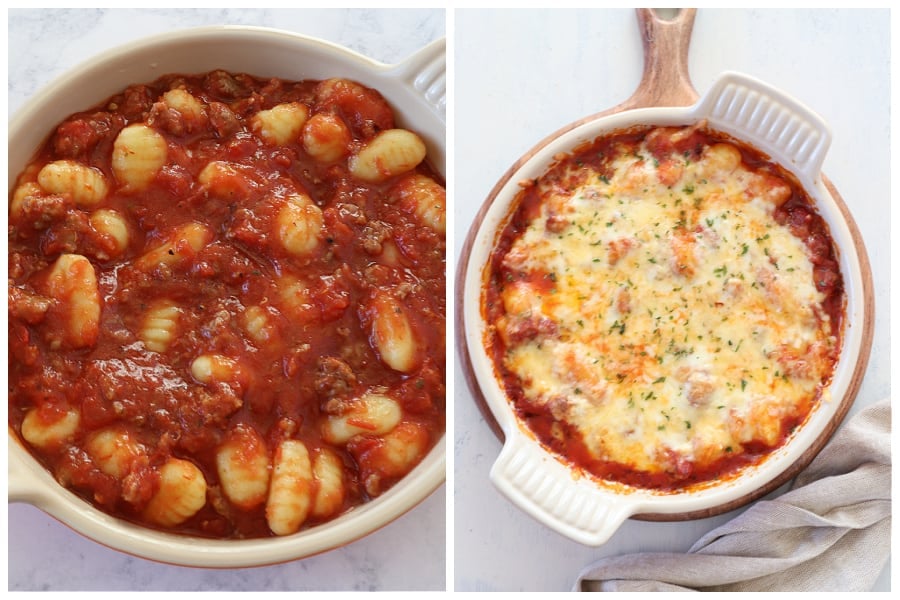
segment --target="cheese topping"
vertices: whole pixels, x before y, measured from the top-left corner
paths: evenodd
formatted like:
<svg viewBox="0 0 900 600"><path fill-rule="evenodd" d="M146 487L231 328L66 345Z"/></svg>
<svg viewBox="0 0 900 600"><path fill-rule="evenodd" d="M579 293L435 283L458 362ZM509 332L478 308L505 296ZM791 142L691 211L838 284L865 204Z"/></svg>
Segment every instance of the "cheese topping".
<svg viewBox="0 0 900 600"><path fill-rule="evenodd" d="M770 170L747 165L735 144L709 142L682 153L675 148L693 129L656 129L638 142L611 144L600 162L589 165L576 158L561 162L531 190L541 199L499 263L505 278L499 295L503 310L493 323L504 347L503 366L520 385L524 402L576 430L592 459L651 475L666 474L676 485L732 457L776 446L811 409L832 370L837 339L819 291L806 244L773 215L792 195L792 187Z"/></svg>

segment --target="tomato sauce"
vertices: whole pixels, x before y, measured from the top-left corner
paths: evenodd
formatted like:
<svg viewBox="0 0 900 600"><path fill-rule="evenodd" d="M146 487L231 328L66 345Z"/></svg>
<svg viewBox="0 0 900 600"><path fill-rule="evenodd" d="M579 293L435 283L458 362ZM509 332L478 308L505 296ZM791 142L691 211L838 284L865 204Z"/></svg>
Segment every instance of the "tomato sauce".
<svg viewBox="0 0 900 600"><path fill-rule="evenodd" d="M202 75L167 75L150 84L132 86L96 108L73 115L57 127L19 181L31 180L41 166L63 158L92 166L116 182L111 157L115 136L130 123L143 122L164 136L169 158L149 185L137 194L113 185L101 206L125 216L130 231L127 246L118 256L111 256L109 236L96 232L89 220L91 209L74 205L58 194L37 195L12 219L9 234L10 313L9 424L19 433L25 413L35 408L52 423L53 413L74 406L82 413L77 432L51 450L29 448L60 482L108 513L145 524L140 513L158 487L158 467L171 456L188 459L199 467L208 483L208 501L197 514L175 529L181 533L226 538L271 536L262 506L246 512L231 505L219 486L215 458L217 444L239 423L257 430L271 452L282 438L300 439L312 450L326 446L339 454L344 470L346 492L340 513L372 498L361 476L360 453L324 441L320 428L331 410L370 389L385 390L401 404L403 419L426 430L430 449L445 430L445 239L396 202L392 190L400 176L376 183L361 182L350 173L346 160L323 162L309 156L300 140L277 145L264 143L248 124L252 114L282 103L300 102L316 113L336 114L350 128L349 156L383 130L395 127L393 110L377 91L341 81L338 93L324 95L319 81L292 82L217 71ZM64 252L87 256L95 269L102 308L97 343L85 348L54 347L50 333L61 324L51 317L59 300L43 294L40 283L50 265ZM401 297L422 360L413 372L398 372L384 365L370 335L368 302L379 291ZM278 204L270 199L288 189L304 191L322 212L321 242L306 257L293 255L274 243ZM91 433L112 426L124 426L150 451L141 467L118 479L100 470L82 445ZM190 259L169 267L142 268L138 259L165 241L174 229L188 222L200 223L213 233L211 241L194 253L180 246L168 251L187 254ZM139 339L148 308L165 299L181 308L176 333L165 352L151 352ZM201 353L227 356L240 366L230 381L203 385L191 373L191 362ZM226 161L242 175L229 196L209 194L198 182L199 173L212 161ZM206 118L197 122L158 101L166 91L179 88L187 91L206 107ZM248 307L261 307L269 327L264 343L249 337L243 316ZM423 161L414 171L443 184L439 174ZM377 492L386 491L399 477L386 475ZM293 297L286 290L290 281L300 281Z"/></svg>

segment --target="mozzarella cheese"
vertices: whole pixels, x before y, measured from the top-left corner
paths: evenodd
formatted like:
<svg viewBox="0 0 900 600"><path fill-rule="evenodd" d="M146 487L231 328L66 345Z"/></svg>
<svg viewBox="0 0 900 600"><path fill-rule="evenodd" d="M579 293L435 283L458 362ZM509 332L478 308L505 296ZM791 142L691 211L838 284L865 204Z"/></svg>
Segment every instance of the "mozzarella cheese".
<svg viewBox="0 0 900 600"><path fill-rule="evenodd" d="M751 444L774 447L784 438L783 424L799 422L815 402L832 369L836 336L814 282L813 267L804 243L773 218L777 206L791 195L789 184L766 171L746 165L733 144L707 144L699 155L654 156L644 139L637 148L623 147L598 170L565 160L553 177L536 181L541 207L514 240L501 262L508 282L500 293L505 313L493 324L504 344L503 365L521 387L525 401L575 428L594 459L648 474L668 473L675 482L742 453Z"/></svg>

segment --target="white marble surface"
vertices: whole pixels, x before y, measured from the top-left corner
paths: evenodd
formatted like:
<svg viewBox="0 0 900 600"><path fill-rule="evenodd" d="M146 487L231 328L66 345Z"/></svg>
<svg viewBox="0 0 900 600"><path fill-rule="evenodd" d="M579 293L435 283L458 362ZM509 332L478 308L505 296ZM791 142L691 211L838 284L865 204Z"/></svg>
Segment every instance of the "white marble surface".
<svg viewBox="0 0 900 600"><path fill-rule="evenodd" d="M184 591L375 590L444 590L446 586L446 486L442 486L421 504L394 523L346 547L306 559L275 566L236 570L216 570L173 567L125 555L89 541L29 505L13 504L8 507L8 590L180 590ZM12 10L8 13L9 55L8 104L10 116L39 88L71 67L104 50L144 36L191 26L226 24L267 26L297 32L332 41L387 64L398 62L430 42L445 35L445 12L440 9L396 10L224 9L128 9Z"/></svg>
<svg viewBox="0 0 900 600"><path fill-rule="evenodd" d="M700 9L696 17L689 58L690 73L695 87L702 94L722 70L742 71L785 90L819 112L833 128L834 140L823 170L844 197L862 232L872 264L877 311L874 344L869 367L852 413L890 393L889 303L890 279L890 144L890 16L887 11L851 10L793 11ZM454 94L455 158L454 226L457 252L483 199L509 166L545 136L578 119L612 107L625 100L637 86L642 70L642 48L633 10L458 10L455 14ZM737 511L712 518L680 523L626 522L607 544L599 548L584 547L548 530L505 500L488 482L488 472L501 447L474 405L457 365L455 394L454 581L455 590L568 590L581 569L600 557L642 551L685 551L704 533L734 516ZM890 590L890 572L886 567L875 589Z"/></svg>

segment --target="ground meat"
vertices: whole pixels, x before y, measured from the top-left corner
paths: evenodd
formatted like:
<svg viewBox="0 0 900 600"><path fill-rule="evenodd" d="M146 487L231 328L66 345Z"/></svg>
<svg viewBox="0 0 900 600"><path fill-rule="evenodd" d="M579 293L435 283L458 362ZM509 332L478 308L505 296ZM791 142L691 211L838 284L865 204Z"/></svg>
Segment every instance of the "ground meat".
<svg viewBox="0 0 900 600"><path fill-rule="evenodd" d="M150 500L157 489L156 482L158 479L158 473L149 468L146 457L142 457L137 464L132 466L130 472L122 479L122 499L131 504L138 510L143 509Z"/></svg>
<svg viewBox="0 0 900 600"><path fill-rule="evenodd" d="M18 234L27 236L31 230L44 230L53 223L62 220L73 205L70 197L56 194L46 195L38 193L25 195L15 212L11 216L11 224L19 229Z"/></svg>
<svg viewBox="0 0 900 600"><path fill-rule="evenodd" d="M126 89L121 98L117 98L119 105L118 112L129 121L142 120L145 113L149 110L156 98L155 94L150 88L145 85L134 85Z"/></svg>
<svg viewBox="0 0 900 600"><path fill-rule="evenodd" d="M319 111L331 109L339 113L350 126L356 137L370 137L383 130L394 128L393 113L385 100L378 92L351 81L340 79L329 79L318 84L315 91L317 102L314 110Z"/></svg>
<svg viewBox="0 0 900 600"><path fill-rule="evenodd" d="M341 359L334 357L320 357L317 363L317 369L314 384L317 394L324 400L329 400L336 397L350 395L357 384L357 379L351 367Z"/></svg>
<svg viewBox="0 0 900 600"><path fill-rule="evenodd" d="M92 230L87 213L73 210L67 212L64 220L55 222L48 228L41 241L41 248L45 256L54 256L60 254L77 252L82 245L82 239Z"/></svg>
<svg viewBox="0 0 900 600"><path fill-rule="evenodd" d="M66 121L58 127L52 142L55 150L61 157L84 160L101 141L112 138L125 124L125 120L122 115L105 112L99 112Z"/></svg>
<svg viewBox="0 0 900 600"><path fill-rule="evenodd" d="M371 221L362 229L362 235L359 242L363 249L369 254L375 256L380 255L382 251L382 245L384 241L390 239L391 235L391 229L389 225L381 221Z"/></svg>
<svg viewBox="0 0 900 600"><path fill-rule="evenodd" d="M558 327L556 323L547 317L537 317L529 315L511 317L507 333L508 339L507 341L508 345L516 345L528 340L531 340L539 336L556 336L558 333Z"/></svg>
<svg viewBox="0 0 900 600"><path fill-rule="evenodd" d="M29 292L14 285L10 280L8 294L9 312L10 316L20 319L29 324L35 324L41 322L52 304L52 299Z"/></svg>
<svg viewBox="0 0 900 600"><path fill-rule="evenodd" d="M335 207L341 220L352 225L364 225L367 221L365 214L359 206L352 203L342 202L336 204Z"/></svg>
<svg viewBox="0 0 900 600"><path fill-rule="evenodd" d="M211 126L220 138L226 138L236 133L242 129L242 125L235 114L231 110L228 106L220 102L210 102L208 106L209 118Z"/></svg>
<svg viewBox="0 0 900 600"><path fill-rule="evenodd" d="M248 89L232 75L222 70L215 70L206 75L204 85L210 92L223 100L233 100L248 94Z"/></svg>
<svg viewBox="0 0 900 600"><path fill-rule="evenodd" d="M147 119L147 123L164 131L177 136L182 136L194 130L196 124L188 120L178 111L167 106L165 102L156 102L152 106Z"/></svg>

